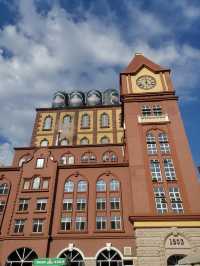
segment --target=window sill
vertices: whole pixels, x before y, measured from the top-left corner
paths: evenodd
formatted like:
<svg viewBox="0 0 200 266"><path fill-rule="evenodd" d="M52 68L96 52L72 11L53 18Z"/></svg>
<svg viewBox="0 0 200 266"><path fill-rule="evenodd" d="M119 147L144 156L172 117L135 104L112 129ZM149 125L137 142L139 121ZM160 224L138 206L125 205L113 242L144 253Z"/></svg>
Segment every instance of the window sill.
<svg viewBox="0 0 200 266"><path fill-rule="evenodd" d="M125 233L125 230L119 229L113 230L115 229L110 230L112 229L109 229L105 230L95 230L94 233Z"/></svg>
<svg viewBox="0 0 200 266"><path fill-rule="evenodd" d="M42 232L33 232L29 235L33 236L37 236L35 235L40 236L45 234Z"/></svg>
<svg viewBox="0 0 200 266"><path fill-rule="evenodd" d="M35 210L34 213L47 213L47 210Z"/></svg>
<svg viewBox="0 0 200 266"><path fill-rule="evenodd" d="M28 214L30 212L26 210L27 211L18 211L20 210L16 211L16 214Z"/></svg>
<svg viewBox="0 0 200 266"><path fill-rule="evenodd" d="M61 230L57 232L59 233L57 234L88 234L88 231L80 231L68 230L64 231L66 230Z"/></svg>
<svg viewBox="0 0 200 266"><path fill-rule="evenodd" d="M26 189L28 190L24 189L21 191L24 193L31 193L29 192L33 193L31 192L38 192L36 193L41 192L49 192L49 189Z"/></svg>

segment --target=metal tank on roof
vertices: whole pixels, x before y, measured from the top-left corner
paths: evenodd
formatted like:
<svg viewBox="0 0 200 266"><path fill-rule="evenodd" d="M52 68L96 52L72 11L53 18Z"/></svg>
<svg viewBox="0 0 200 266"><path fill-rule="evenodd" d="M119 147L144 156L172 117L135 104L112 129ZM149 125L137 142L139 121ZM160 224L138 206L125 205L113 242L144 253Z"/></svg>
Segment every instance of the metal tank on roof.
<svg viewBox="0 0 200 266"><path fill-rule="evenodd" d="M53 96L52 107L55 108L62 108L66 106L67 104L67 94L63 91L57 91L59 92L55 92Z"/></svg>
<svg viewBox="0 0 200 266"><path fill-rule="evenodd" d="M101 105L102 103L102 95L100 91L96 90L90 90L89 92L88 90L86 101L88 106L92 106Z"/></svg>
<svg viewBox="0 0 200 266"><path fill-rule="evenodd" d="M120 103L119 94L119 92L117 90L113 89L108 89L104 91L103 94L103 105L116 105Z"/></svg>
<svg viewBox="0 0 200 266"><path fill-rule="evenodd" d="M69 94L69 106L74 107L83 106L85 102L85 97L84 93L83 93L80 91L75 91Z"/></svg>

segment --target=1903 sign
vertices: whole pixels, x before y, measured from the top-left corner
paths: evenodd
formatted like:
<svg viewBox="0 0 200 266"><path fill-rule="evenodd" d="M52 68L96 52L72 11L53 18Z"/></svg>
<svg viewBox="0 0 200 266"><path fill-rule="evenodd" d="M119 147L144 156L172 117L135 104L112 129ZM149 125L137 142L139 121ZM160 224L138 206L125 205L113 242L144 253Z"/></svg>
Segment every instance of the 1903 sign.
<svg viewBox="0 0 200 266"><path fill-rule="evenodd" d="M176 236L172 235L168 237L166 241L165 247L168 248L187 248L189 247L188 242L186 239L179 235Z"/></svg>

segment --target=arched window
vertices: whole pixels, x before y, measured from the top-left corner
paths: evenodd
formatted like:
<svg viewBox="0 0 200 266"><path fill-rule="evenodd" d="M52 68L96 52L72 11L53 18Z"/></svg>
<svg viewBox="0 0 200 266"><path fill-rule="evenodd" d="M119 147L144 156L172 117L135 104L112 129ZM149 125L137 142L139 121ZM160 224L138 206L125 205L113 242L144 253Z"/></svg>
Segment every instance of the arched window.
<svg viewBox="0 0 200 266"><path fill-rule="evenodd" d="M83 163L96 162L96 157L94 153L90 152L88 152L84 153L81 157L81 162Z"/></svg>
<svg viewBox="0 0 200 266"><path fill-rule="evenodd" d="M43 125L43 130L50 130L52 127L52 117L50 116L46 116L48 117L45 117Z"/></svg>
<svg viewBox="0 0 200 266"><path fill-rule="evenodd" d="M80 142L81 145L88 145L89 143L89 139L85 137L81 139Z"/></svg>
<svg viewBox="0 0 200 266"><path fill-rule="evenodd" d="M96 187L96 191L98 192L102 192L106 191L106 184L104 180L99 180L98 182L97 180Z"/></svg>
<svg viewBox="0 0 200 266"><path fill-rule="evenodd" d="M111 151L107 151L109 152L105 152L102 157L103 162L117 162L117 157L115 153Z"/></svg>
<svg viewBox="0 0 200 266"><path fill-rule="evenodd" d="M109 144L110 143L110 139L106 136L105 136L101 138L100 143L103 144Z"/></svg>
<svg viewBox="0 0 200 266"><path fill-rule="evenodd" d="M74 190L74 183L73 182L69 180L70 181L66 181L64 187L64 192L73 192Z"/></svg>
<svg viewBox="0 0 200 266"><path fill-rule="evenodd" d="M66 127L70 127L72 122L72 117L69 115L67 115L63 117L63 125Z"/></svg>
<svg viewBox="0 0 200 266"><path fill-rule="evenodd" d="M21 157L18 164L20 168L22 165L22 164L28 160L29 160L30 156L29 158L28 155L24 155L26 156Z"/></svg>
<svg viewBox="0 0 200 266"><path fill-rule="evenodd" d="M120 184L118 180L114 179L110 181L110 191L119 191L120 187Z"/></svg>
<svg viewBox="0 0 200 266"><path fill-rule="evenodd" d="M89 128L90 126L90 116L87 114L83 114L81 118L81 128Z"/></svg>
<svg viewBox="0 0 200 266"><path fill-rule="evenodd" d="M29 248L23 247L21 248L19 248L13 252L9 255L6 261L6 266L32 266L32 264L33 260L38 258L38 257L35 251Z"/></svg>
<svg viewBox="0 0 200 266"><path fill-rule="evenodd" d="M40 187L41 180L40 177L35 177L33 181L32 189L39 189Z"/></svg>
<svg viewBox="0 0 200 266"><path fill-rule="evenodd" d="M166 133L160 133L158 136L159 143L160 145L160 149L161 153L166 153L164 154L169 153L170 153L170 146L168 142L168 137Z"/></svg>
<svg viewBox="0 0 200 266"><path fill-rule="evenodd" d="M60 143L61 146L65 146L69 145L69 140L65 138L61 140Z"/></svg>
<svg viewBox="0 0 200 266"><path fill-rule="evenodd" d="M68 165L74 164L75 160L75 159L74 155L73 155L69 153L70 154L66 154L61 157L59 162L60 162L61 165L67 165L70 164Z"/></svg>
<svg viewBox="0 0 200 266"><path fill-rule="evenodd" d="M80 181L79 180L78 185L77 191L80 192L87 192L88 186L88 185L87 181Z"/></svg>
<svg viewBox="0 0 200 266"><path fill-rule="evenodd" d="M61 254L59 257L60 258L69 258L70 264L72 266L83 266L85 265L84 262L83 258L79 252L77 250L73 249L74 250L66 250L62 253Z"/></svg>
<svg viewBox="0 0 200 266"><path fill-rule="evenodd" d="M40 143L41 148L42 147L45 147L49 145L49 143L47 139L43 139Z"/></svg>
<svg viewBox="0 0 200 266"><path fill-rule="evenodd" d="M100 266L122 266L123 264L122 258L121 258L120 254L116 251L112 249L104 249L97 257L97 264L95 265Z"/></svg>
<svg viewBox="0 0 200 266"><path fill-rule="evenodd" d="M109 127L109 115L107 113L103 113L102 115L101 113L100 124L101 128L105 128Z"/></svg>
<svg viewBox="0 0 200 266"><path fill-rule="evenodd" d="M4 183L0 185L0 195L7 195L9 190L8 184Z"/></svg>
<svg viewBox="0 0 200 266"><path fill-rule="evenodd" d="M177 255L173 255L168 258L167 263L168 266L179 265L179 263L178 265L179 260L183 259L186 255L179 254Z"/></svg>

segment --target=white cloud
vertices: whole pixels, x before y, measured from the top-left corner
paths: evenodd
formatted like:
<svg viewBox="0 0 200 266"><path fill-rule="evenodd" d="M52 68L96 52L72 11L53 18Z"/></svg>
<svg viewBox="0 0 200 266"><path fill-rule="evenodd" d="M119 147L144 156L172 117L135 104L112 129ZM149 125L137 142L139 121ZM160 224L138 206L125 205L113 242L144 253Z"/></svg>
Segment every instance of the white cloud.
<svg viewBox="0 0 200 266"><path fill-rule="evenodd" d="M5 143L0 145L0 166L6 165L10 165L12 160L13 152L12 146L8 143L7 142Z"/></svg>
<svg viewBox="0 0 200 266"><path fill-rule="evenodd" d="M132 26L126 29L121 28L110 19L102 20L88 11L84 19L74 20L72 15L58 5L54 6L46 16L38 14L34 6L34 1L20 0L19 5L20 19L16 25L8 25L0 30L0 45L1 49L0 56L0 99L1 111L0 115L1 123L0 134L7 138L14 146L29 145L34 116L34 107L50 106L53 93L59 89L63 90L99 88L118 87L118 74L115 67L123 69L133 57L134 52L142 52L147 56L164 65L173 67L175 74L175 82L180 93L186 97L190 97L192 88L199 82L199 75L194 71L199 65L199 50L184 44L177 44L175 38L156 48L151 45L152 39L170 35L172 29L167 27L152 13L143 10L138 6L127 3L127 18ZM6 47L13 54L13 58L4 58L2 47ZM124 30L130 37L128 42L125 37ZM182 76L182 71L188 74Z"/></svg>

